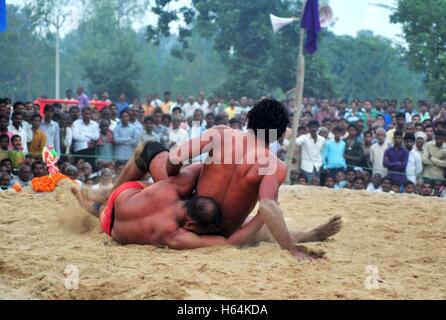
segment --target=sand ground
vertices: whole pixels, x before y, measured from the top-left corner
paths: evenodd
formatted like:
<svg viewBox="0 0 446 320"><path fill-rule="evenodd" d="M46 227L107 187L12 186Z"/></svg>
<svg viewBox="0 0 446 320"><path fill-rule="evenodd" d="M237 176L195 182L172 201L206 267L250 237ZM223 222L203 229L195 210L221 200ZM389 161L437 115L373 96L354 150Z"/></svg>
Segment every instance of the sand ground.
<svg viewBox="0 0 446 320"><path fill-rule="evenodd" d="M0 299L28 299L423 299L446 299L446 200L400 195L381 195L342 190L338 191L316 188L286 187L282 189L280 201L290 225L308 228L321 223L334 214L341 214L344 218L344 226L340 234L326 242L305 245L309 249L325 252L325 257L317 262L300 264L286 252L280 250L277 245L264 243L256 247L244 249L219 247L182 252L147 246L119 246L100 233L97 221L78 207L66 186L48 195L0 193ZM69 266L75 266L79 272L79 289L66 290L66 279L74 275ZM371 290L367 283L377 283L379 288ZM370 282L370 277L379 281ZM380 274L372 275L373 270Z"/></svg>

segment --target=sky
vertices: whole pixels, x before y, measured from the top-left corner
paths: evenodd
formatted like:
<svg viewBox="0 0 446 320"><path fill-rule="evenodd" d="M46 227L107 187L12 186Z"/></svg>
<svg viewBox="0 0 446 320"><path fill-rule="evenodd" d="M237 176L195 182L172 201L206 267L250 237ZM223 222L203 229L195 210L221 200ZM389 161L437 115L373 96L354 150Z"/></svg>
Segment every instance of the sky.
<svg viewBox="0 0 446 320"><path fill-rule="evenodd" d="M342 35L348 35L355 36L358 31L366 29L373 31L374 34L386 37L397 43L402 43L404 42L400 35L402 34L401 26L389 23L391 10L376 6L376 4L381 4L393 7L396 6L396 0L329 0L330 6L332 7L336 21L335 25L331 29L335 34ZM24 3L24 0L6 0L6 4L16 4L20 5ZM153 20L153 15L148 13L148 21ZM179 0L187 4L188 0Z"/></svg>

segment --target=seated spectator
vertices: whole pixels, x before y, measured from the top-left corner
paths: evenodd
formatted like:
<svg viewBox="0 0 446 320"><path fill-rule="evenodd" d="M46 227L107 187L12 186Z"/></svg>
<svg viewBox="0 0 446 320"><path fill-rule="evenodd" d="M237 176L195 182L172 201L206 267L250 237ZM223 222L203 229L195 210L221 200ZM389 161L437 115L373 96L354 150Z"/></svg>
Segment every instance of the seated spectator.
<svg viewBox="0 0 446 320"><path fill-rule="evenodd" d="M31 168L27 165L21 165L18 171L18 178L16 182L20 184L22 187L26 187L30 185L32 174Z"/></svg>
<svg viewBox="0 0 446 320"><path fill-rule="evenodd" d="M229 125L232 129L236 130L240 130L240 131L242 130L242 126L240 121L236 118L234 118L229 121Z"/></svg>
<svg viewBox="0 0 446 320"><path fill-rule="evenodd" d="M6 172L1 172L0 175L0 189L3 191L7 190L12 186L11 179L10 175Z"/></svg>
<svg viewBox="0 0 446 320"><path fill-rule="evenodd" d="M105 191L110 190L113 188L113 184L112 180L113 176L113 172L110 169L106 168L102 170L101 170L98 184L96 184L92 186L92 190L97 192L101 192Z"/></svg>
<svg viewBox="0 0 446 320"><path fill-rule="evenodd" d="M356 175L356 173L354 169L352 168L348 168L346 174L346 179L347 183L351 185L352 186L353 186Z"/></svg>
<svg viewBox="0 0 446 320"><path fill-rule="evenodd" d="M336 175L336 184L334 185L334 189L342 189L347 187L348 183L347 179L346 181L346 176L344 171L338 171Z"/></svg>
<svg viewBox="0 0 446 320"><path fill-rule="evenodd" d="M398 194L401 193L401 186L398 181L393 181L391 188L391 189L390 193L394 194Z"/></svg>
<svg viewBox="0 0 446 320"><path fill-rule="evenodd" d="M32 174L33 178L41 177L44 176L48 175L48 173L46 169L45 164L38 160L37 160L35 161L34 161L31 168L32 170Z"/></svg>
<svg viewBox="0 0 446 320"><path fill-rule="evenodd" d="M381 184L382 192L387 193L389 193L391 191L392 185L392 180L391 178L387 176L388 177L383 178Z"/></svg>
<svg viewBox="0 0 446 320"><path fill-rule="evenodd" d="M334 188L335 183L335 179L333 178L334 177L328 176L325 181L325 187L332 189Z"/></svg>
<svg viewBox="0 0 446 320"><path fill-rule="evenodd" d="M382 179L382 177L380 173L374 173L372 177L372 181L369 183L366 190L370 192L383 192L381 185Z"/></svg>
<svg viewBox="0 0 446 320"><path fill-rule="evenodd" d="M432 196L433 190L433 186L431 182L426 182L424 183L423 183L421 191L421 196L428 197Z"/></svg>
<svg viewBox="0 0 446 320"><path fill-rule="evenodd" d="M308 184L308 180L306 176L302 174L300 175L299 176L297 180L297 185L307 186L306 185Z"/></svg>
<svg viewBox="0 0 446 320"><path fill-rule="evenodd" d="M80 181L79 176L79 171L75 166L71 165L66 168L65 175L67 176L76 183L77 183L80 188L84 187L82 181Z"/></svg>
<svg viewBox="0 0 446 320"><path fill-rule="evenodd" d="M360 177L356 177L354 180L353 190L355 190L360 191L365 190L365 185L364 178Z"/></svg>
<svg viewBox="0 0 446 320"><path fill-rule="evenodd" d="M413 182L409 181L408 180L404 186L404 193L407 194L415 194L415 184Z"/></svg>

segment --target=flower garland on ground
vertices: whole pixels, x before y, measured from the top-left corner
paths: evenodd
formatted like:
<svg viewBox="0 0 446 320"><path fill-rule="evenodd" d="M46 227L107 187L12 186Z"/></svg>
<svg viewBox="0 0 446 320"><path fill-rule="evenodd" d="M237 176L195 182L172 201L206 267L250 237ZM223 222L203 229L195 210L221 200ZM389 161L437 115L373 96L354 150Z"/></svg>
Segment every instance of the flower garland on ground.
<svg viewBox="0 0 446 320"><path fill-rule="evenodd" d="M68 177L60 173L56 173L55 175L39 177L32 179L32 187L35 192L53 192L57 186L60 181L64 179L69 179Z"/></svg>

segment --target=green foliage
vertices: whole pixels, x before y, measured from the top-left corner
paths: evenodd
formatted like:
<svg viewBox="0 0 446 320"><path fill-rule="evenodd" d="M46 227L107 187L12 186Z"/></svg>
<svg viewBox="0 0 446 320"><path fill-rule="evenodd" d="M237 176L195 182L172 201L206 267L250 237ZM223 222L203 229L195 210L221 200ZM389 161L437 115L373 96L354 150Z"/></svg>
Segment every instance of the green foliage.
<svg viewBox="0 0 446 320"><path fill-rule="evenodd" d="M406 97L417 99L425 95L421 83L421 76L409 70L407 65L403 58L403 49L392 46L390 40L375 35L370 31L361 31L356 38L348 36L336 36L331 33L326 33L320 46L319 57L330 67L334 82L336 92L346 99L358 98L362 99L380 97L402 99Z"/></svg>
<svg viewBox="0 0 446 320"><path fill-rule="evenodd" d="M226 67L229 75L222 88L225 95L238 97L244 95L258 98L263 95L270 94L278 88L286 90L295 86L295 76L299 28L297 24L285 28L275 36L272 32L269 17L270 13L280 16L300 16L301 1L296 6L296 1L276 0L239 1L235 0L222 1L214 0L193 0L193 9L170 9L169 3L174 1L165 1L156 1L157 5L152 11L160 17L156 28L148 27L148 37L158 44L160 36L170 35L169 23L178 20L183 17L188 23L180 29L180 47L174 48L174 53L183 52L183 55L190 51L189 35L196 32L203 36L213 40L215 49ZM308 69L307 79L311 79L310 83L316 85L327 94L333 93L333 87L324 64L316 58L308 61L315 64Z"/></svg>
<svg viewBox="0 0 446 320"><path fill-rule="evenodd" d="M446 1L442 0L399 0L397 9L392 18L392 22L402 24L404 34L409 47L407 57L410 64L415 70L425 73L425 84L431 95L439 102L446 101L446 93L444 86L446 78Z"/></svg>

